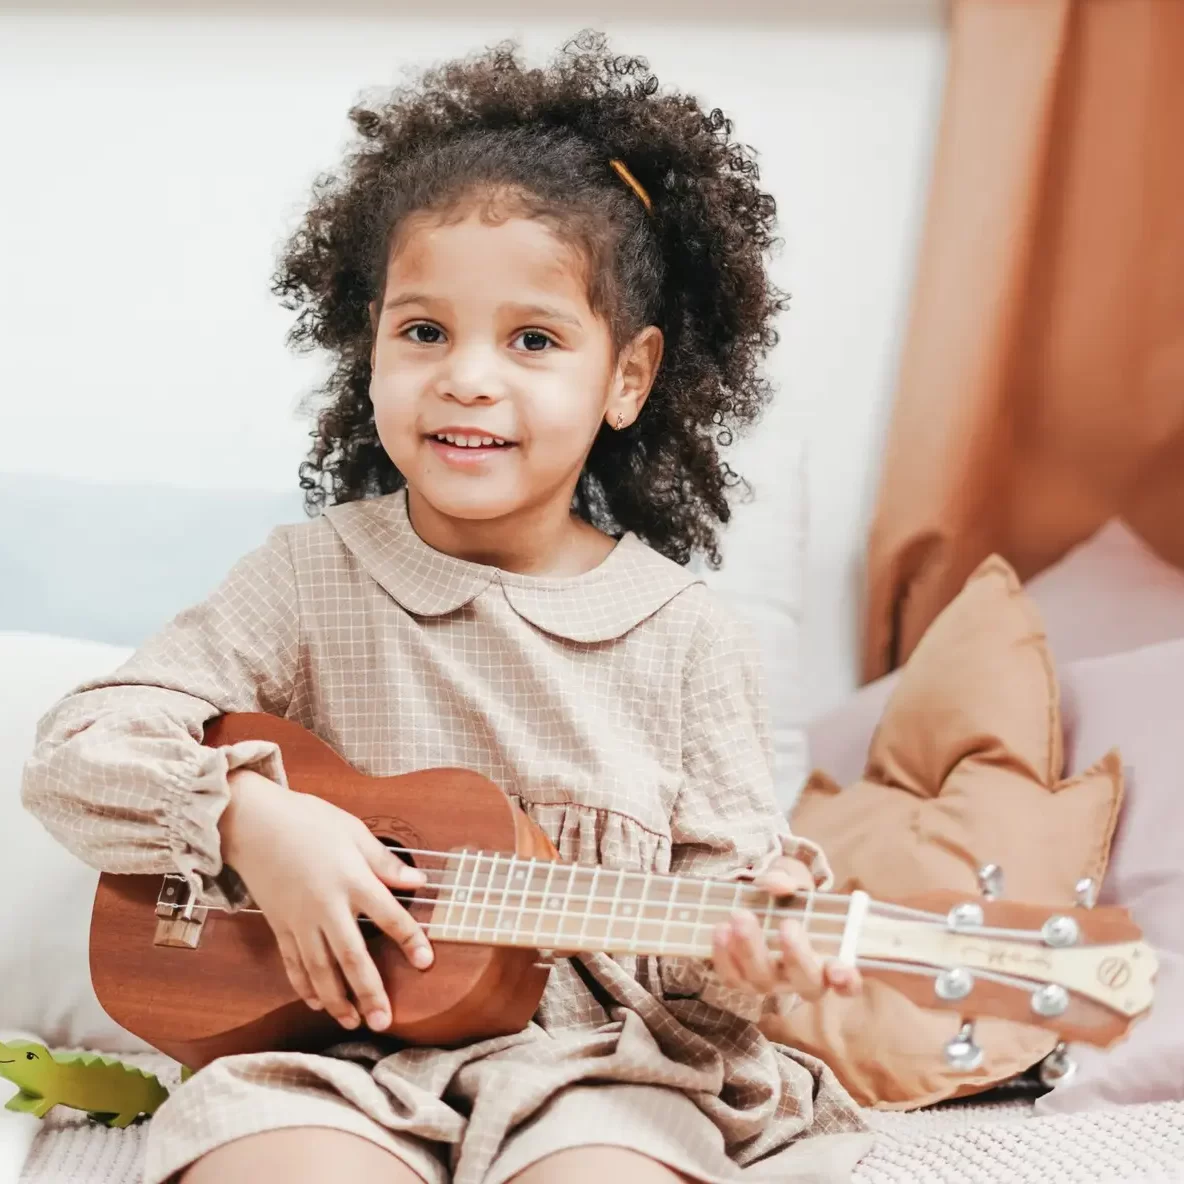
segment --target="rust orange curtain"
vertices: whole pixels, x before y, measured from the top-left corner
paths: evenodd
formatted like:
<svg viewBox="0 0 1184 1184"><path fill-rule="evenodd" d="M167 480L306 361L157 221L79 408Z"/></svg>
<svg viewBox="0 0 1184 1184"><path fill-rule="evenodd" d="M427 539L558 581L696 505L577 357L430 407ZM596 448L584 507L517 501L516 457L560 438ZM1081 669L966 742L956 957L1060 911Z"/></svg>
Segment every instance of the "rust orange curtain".
<svg viewBox="0 0 1184 1184"><path fill-rule="evenodd" d="M947 86L911 314L867 557L864 677L876 678L904 660L932 621L984 556L999 551L1028 578L1113 516L1121 515L1164 556L1184 567L1184 0L952 0Z"/></svg>

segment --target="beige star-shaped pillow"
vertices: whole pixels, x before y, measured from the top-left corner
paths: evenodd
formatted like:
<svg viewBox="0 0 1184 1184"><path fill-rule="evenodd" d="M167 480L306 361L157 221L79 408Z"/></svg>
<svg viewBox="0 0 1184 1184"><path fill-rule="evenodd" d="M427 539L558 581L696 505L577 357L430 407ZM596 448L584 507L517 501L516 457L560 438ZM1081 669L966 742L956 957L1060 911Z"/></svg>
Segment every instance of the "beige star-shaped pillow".
<svg viewBox="0 0 1184 1184"><path fill-rule="evenodd" d="M1071 904L1078 880L1103 877L1122 793L1122 767L1115 751L1081 776L1063 781L1063 747L1058 683L1039 616L1007 562L995 556L985 561L931 627L907 662L871 741L863 777L844 789L820 771L813 774L792 815L794 832L820 843L835 871L837 893L861 889L883 901L941 889L978 894L977 869L992 862L1003 868L1005 897L1054 907ZM957 1013L921 1008L889 986L870 977L860 999L829 998L762 1021L767 1036L825 1060L860 1103L905 1110L979 1090L1026 1070L1051 1051L1056 1037L1038 1028L998 1019L979 1020L975 1037L986 1053L980 1069L968 1074L947 1066L941 1051L960 1026Z"/></svg>

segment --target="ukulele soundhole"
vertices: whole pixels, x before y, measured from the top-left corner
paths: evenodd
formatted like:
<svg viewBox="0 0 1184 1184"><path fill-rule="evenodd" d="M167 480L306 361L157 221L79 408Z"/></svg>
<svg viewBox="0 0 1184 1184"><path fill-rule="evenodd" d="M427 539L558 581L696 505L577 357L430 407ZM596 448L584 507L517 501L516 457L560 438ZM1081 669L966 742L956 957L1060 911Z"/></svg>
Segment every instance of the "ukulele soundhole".
<svg viewBox="0 0 1184 1184"><path fill-rule="evenodd" d="M395 853L402 861L410 866L416 866L416 861L411 851L416 849L423 850L418 832L397 818L384 817L362 819L385 847ZM406 908L410 908L416 896L415 890L391 888L391 894ZM368 938L379 935L378 927L369 918L359 917L359 925L364 936ZM400 841L405 837L410 843Z"/></svg>

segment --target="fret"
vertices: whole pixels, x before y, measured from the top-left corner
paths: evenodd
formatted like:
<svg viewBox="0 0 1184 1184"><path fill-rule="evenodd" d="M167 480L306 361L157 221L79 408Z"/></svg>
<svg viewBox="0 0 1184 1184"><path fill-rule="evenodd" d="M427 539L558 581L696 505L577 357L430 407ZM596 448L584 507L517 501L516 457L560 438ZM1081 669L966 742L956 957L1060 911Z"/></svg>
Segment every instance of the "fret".
<svg viewBox="0 0 1184 1184"><path fill-rule="evenodd" d="M568 865L564 868L567 878L567 883L562 895L560 906L561 911L557 921L556 940L561 944L565 944L564 925L570 921L574 923L576 918L572 915L573 903L573 894L577 886L578 865ZM585 896L581 902L585 912L590 905L590 901Z"/></svg>
<svg viewBox="0 0 1184 1184"><path fill-rule="evenodd" d="M468 937L469 911L472 906L477 880L477 875L480 864L481 855L478 853L472 856L472 868L470 872L467 886L461 889L459 894L462 901L461 916L457 926L457 940L464 940ZM470 853L466 852L462 854L462 861L470 857ZM458 875L458 883L461 881Z"/></svg>
<svg viewBox="0 0 1184 1184"><path fill-rule="evenodd" d="M437 935L444 939L455 939L459 929L458 913L462 910L466 894L462 886L462 879L468 858L468 852L461 851L448 861L445 881L441 887L441 894L444 899L444 919L441 927L444 931ZM448 871L452 873L450 884L447 878Z"/></svg>
<svg viewBox="0 0 1184 1184"><path fill-rule="evenodd" d="M780 944L778 939L780 919L775 908L771 902L758 910L759 923L766 950L780 958Z"/></svg>
<svg viewBox="0 0 1184 1184"><path fill-rule="evenodd" d="M491 879L494 878L496 867L500 866L503 873L503 880L500 892L500 899L495 912L493 927L493 940L505 940L507 935L503 932L503 922L504 914L510 895L511 878L518 861L517 854L512 854L507 861L504 857L495 857L495 869L491 869Z"/></svg>
<svg viewBox="0 0 1184 1184"><path fill-rule="evenodd" d="M708 927L707 935L705 939L699 937L701 930L695 929L691 931L695 936L690 943L696 954L705 957L710 956L714 935L715 925L713 921ZM701 881L701 889L697 919L701 921L707 914L706 908L712 888L711 882L705 879ZM701 943L706 944L706 953L702 948Z"/></svg>
<svg viewBox="0 0 1184 1184"><path fill-rule="evenodd" d="M624 883L624 871L619 869L616 873L616 886L610 902L608 917L606 922L605 945L610 947L610 952L615 952L617 941L616 925L618 919L617 915L621 905L621 899Z"/></svg>
<svg viewBox="0 0 1184 1184"><path fill-rule="evenodd" d="M489 908L489 875L485 874L482 862L487 856L477 851L477 868L472 879L472 885L469 895L477 914L477 920L470 930L475 941L489 940L484 937L485 919L485 909ZM489 857L490 871L493 870L493 858Z"/></svg>
<svg viewBox="0 0 1184 1184"><path fill-rule="evenodd" d="M598 899L597 891L601 868L597 864L593 869L590 888L585 903L584 911L576 938L576 944L580 950L587 950L589 942L595 940L589 929L589 924L593 916Z"/></svg>
<svg viewBox="0 0 1184 1184"><path fill-rule="evenodd" d="M801 924L808 941L810 938L810 928L815 902L816 890L812 888L807 891L805 908L801 920Z"/></svg>
<svg viewBox="0 0 1184 1184"><path fill-rule="evenodd" d="M668 882L668 891L665 909L665 915L661 921L656 945L658 955L663 954L670 946L669 929L672 922L674 906L679 895L680 882L677 878L671 877Z"/></svg>
<svg viewBox="0 0 1184 1184"><path fill-rule="evenodd" d="M523 923L524 914L528 906L531 886L537 862L533 859L519 863L515 869L513 877L517 890L520 894L517 914L511 935L511 940L516 944L526 941Z"/></svg>
<svg viewBox="0 0 1184 1184"><path fill-rule="evenodd" d="M647 899L652 880L652 873L648 870L643 878L641 894L636 906L637 912L631 940L631 952L637 955L640 951L642 940L642 926L646 916Z"/></svg>
<svg viewBox="0 0 1184 1184"><path fill-rule="evenodd" d="M540 898L535 906L535 928L532 940L537 944L538 948L544 948L543 941L544 936L543 927L544 920L549 914L551 886L557 864L553 861L549 861L546 879Z"/></svg>

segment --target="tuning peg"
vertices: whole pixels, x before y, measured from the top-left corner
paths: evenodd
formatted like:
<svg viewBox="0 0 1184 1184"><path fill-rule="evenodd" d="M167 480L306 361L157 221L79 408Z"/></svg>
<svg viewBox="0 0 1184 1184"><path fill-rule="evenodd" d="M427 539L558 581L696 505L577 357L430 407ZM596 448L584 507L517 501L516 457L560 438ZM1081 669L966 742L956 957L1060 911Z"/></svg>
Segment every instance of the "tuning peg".
<svg viewBox="0 0 1184 1184"><path fill-rule="evenodd" d="M951 1067L961 1072L972 1072L981 1066L983 1058L983 1051L974 1041L974 1022L964 1022L957 1033L944 1047L945 1060Z"/></svg>
<svg viewBox="0 0 1184 1184"><path fill-rule="evenodd" d="M1039 1078L1044 1085L1050 1088L1055 1087L1068 1081L1075 1075L1077 1068L1076 1062L1068 1053L1067 1046L1063 1043L1058 1043L1052 1052L1044 1058L1039 1067Z"/></svg>
<svg viewBox="0 0 1184 1184"><path fill-rule="evenodd" d="M991 863L985 865L978 870L977 877L980 889L985 899L989 901L999 899L1002 895L1004 890L1003 873L999 865Z"/></svg>
<svg viewBox="0 0 1184 1184"><path fill-rule="evenodd" d="M1097 885L1093 879L1087 877L1079 880L1075 886L1075 902L1079 907L1088 908L1093 908L1096 902L1097 894Z"/></svg>
<svg viewBox="0 0 1184 1184"><path fill-rule="evenodd" d="M1045 945L1055 948L1067 947L1076 944L1080 938L1080 927L1072 917L1065 915L1055 915L1048 918L1042 927L1041 932L1042 939Z"/></svg>
<svg viewBox="0 0 1184 1184"><path fill-rule="evenodd" d="M984 923L984 912L982 906L975 902L961 902L953 907L947 915L947 926L953 933L981 927Z"/></svg>
<svg viewBox="0 0 1184 1184"><path fill-rule="evenodd" d="M1030 1001L1032 1011L1037 1015L1046 1018L1051 1018L1064 1014L1069 1005L1069 996L1064 987L1057 983L1047 983L1032 993Z"/></svg>

